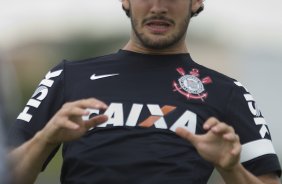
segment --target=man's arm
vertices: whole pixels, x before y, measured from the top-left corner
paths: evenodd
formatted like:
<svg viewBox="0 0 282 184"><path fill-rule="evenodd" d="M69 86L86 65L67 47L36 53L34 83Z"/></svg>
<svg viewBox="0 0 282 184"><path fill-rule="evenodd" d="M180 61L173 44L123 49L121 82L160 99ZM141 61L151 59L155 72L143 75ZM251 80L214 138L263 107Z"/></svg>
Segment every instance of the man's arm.
<svg viewBox="0 0 282 184"><path fill-rule="evenodd" d="M13 180L14 183L33 184L36 179L42 168L45 161L55 147L55 146L47 144L41 137L39 132L33 138L23 144L19 147L12 150L9 155L12 165L13 170L12 174L14 175Z"/></svg>
<svg viewBox="0 0 282 184"><path fill-rule="evenodd" d="M255 176L248 171L240 164L238 164L233 170L225 171L221 169L217 169L224 180L226 184L250 184L281 184L280 180L276 174L272 173L267 174L259 176Z"/></svg>
<svg viewBox="0 0 282 184"><path fill-rule="evenodd" d="M65 104L54 116L46 125L42 130L36 133L34 137L20 146L11 151L9 155L14 169L15 179L15 183L28 184L34 183L37 177L41 170L44 163L53 150L60 144L63 142L74 140L79 138L85 134L89 129L98 125L106 121L107 119L106 115L101 115L94 117L89 120L85 121L82 120L82 116L88 114L87 108L106 109L107 107L104 103L98 100L92 98L92 99L81 100Z"/></svg>
<svg viewBox="0 0 282 184"><path fill-rule="evenodd" d="M215 118L209 118L205 123L203 128L208 132L202 135L196 135L182 128L179 128L175 131L178 135L190 142L194 145L200 155L206 160L212 163L219 172L222 177L227 184L281 184L278 176L273 173L271 173L257 177L252 174L244 168L240 162L241 145L239 140L239 136L235 132L233 128L224 123L220 122Z"/></svg>

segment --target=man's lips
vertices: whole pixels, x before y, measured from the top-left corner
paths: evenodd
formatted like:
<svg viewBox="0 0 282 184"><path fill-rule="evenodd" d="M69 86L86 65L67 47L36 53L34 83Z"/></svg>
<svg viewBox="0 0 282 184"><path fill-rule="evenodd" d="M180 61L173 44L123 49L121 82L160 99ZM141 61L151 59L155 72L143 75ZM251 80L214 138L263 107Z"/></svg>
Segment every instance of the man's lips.
<svg viewBox="0 0 282 184"><path fill-rule="evenodd" d="M171 21L161 20L148 20L150 21L146 21L145 26L153 33L157 34L161 34L166 32L170 29L173 24L172 25Z"/></svg>

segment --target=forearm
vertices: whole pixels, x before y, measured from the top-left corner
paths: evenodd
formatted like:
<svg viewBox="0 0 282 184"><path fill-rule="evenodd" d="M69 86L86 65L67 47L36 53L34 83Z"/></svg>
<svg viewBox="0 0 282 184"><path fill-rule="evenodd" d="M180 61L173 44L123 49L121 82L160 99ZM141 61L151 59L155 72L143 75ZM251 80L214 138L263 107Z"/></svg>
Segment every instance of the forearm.
<svg viewBox="0 0 282 184"><path fill-rule="evenodd" d="M228 170L228 171L217 168L217 169L224 180L226 184L281 184L281 183L278 177L274 174L270 174L264 175L259 177L255 176L247 170L240 164L237 164L232 170Z"/></svg>
<svg viewBox="0 0 282 184"><path fill-rule="evenodd" d="M15 183L28 184L33 184L41 170L44 163L50 154L56 146L57 145L53 145L47 144L44 140L41 135L41 132L38 132L34 137L19 147L12 150L10 154L9 155L12 163L13 169L13 174L15 175L14 179L19 181L14 181Z"/></svg>

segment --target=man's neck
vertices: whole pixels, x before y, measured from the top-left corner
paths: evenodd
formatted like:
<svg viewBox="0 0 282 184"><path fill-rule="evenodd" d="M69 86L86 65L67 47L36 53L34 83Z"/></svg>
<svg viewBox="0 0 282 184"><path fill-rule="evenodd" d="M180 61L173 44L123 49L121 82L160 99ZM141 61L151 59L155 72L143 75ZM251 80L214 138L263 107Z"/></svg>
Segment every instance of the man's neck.
<svg viewBox="0 0 282 184"><path fill-rule="evenodd" d="M123 50L133 51L134 52L148 54L164 55L169 54L175 54L188 53L188 48L187 50L186 44L182 44L179 46L172 47L168 48L160 49L155 49L147 48L139 44L137 44L129 40L129 41L123 48Z"/></svg>

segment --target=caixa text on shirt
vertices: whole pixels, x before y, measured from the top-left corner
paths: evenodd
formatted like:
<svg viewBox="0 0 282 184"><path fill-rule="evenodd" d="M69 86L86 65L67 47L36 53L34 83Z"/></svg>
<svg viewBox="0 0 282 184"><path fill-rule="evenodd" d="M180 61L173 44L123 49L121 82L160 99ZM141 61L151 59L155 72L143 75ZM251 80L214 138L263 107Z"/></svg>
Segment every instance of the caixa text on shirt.
<svg viewBox="0 0 282 184"><path fill-rule="evenodd" d="M171 125L168 124L165 119L165 116L177 108L174 106L165 105L161 107L157 104L132 104L131 108L127 117L127 119L125 119L124 111L122 103L111 103L103 114L108 115L108 120L102 124L98 125L98 127L119 126L126 126L133 127L137 126L144 127L154 127L160 129L168 129L175 132L178 127L181 127L186 129L193 133L197 132L196 131L197 119L197 115L191 111L187 110ZM88 120L92 117L96 115L102 114L99 109L88 109L90 115L83 116L82 119L84 120ZM139 121L141 113L143 107L151 113L148 117L143 120ZM90 129L91 130L94 128Z"/></svg>
<svg viewBox="0 0 282 184"><path fill-rule="evenodd" d="M33 94L31 98L27 103L24 109L19 115L17 118L18 119L28 122L32 119L32 116L29 111L33 108L37 109L40 105L43 100L45 99L48 94L49 88L51 88L53 86L54 82L55 81L51 79L58 77L61 74L63 70L58 70L53 72L49 71L46 75L45 78L41 81L38 87Z"/></svg>

